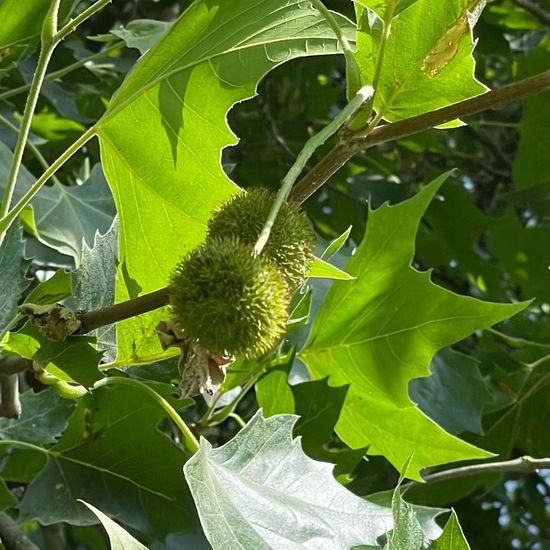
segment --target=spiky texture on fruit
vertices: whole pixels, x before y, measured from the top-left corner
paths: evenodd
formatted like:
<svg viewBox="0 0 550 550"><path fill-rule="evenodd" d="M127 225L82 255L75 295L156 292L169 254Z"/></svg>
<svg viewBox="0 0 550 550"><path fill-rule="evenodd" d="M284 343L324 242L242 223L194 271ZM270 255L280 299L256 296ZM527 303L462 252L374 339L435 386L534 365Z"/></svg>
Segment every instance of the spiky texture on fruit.
<svg viewBox="0 0 550 550"><path fill-rule="evenodd" d="M314 232L309 220L296 203L284 203L278 214L265 247L261 254L271 259L277 266L289 288L292 291L305 280L308 268L313 258ZM208 223L208 238L237 237L252 249L256 242L270 211L275 195L265 189L255 188L229 199L216 211Z"/></svg>
<svg viewBox="0 0 550 550"><path fill-rule="evenodd" d="M286 285L277 269L266 256L253 257L249 246L242 243L236 237L220 238L213 237L183 259L173 272L170 285L170 302L173 314L183 330L185 335L213 354L220 354L225 351L250 357L260 355L269 350L284 332L288 314L289 296Z"/></svg>

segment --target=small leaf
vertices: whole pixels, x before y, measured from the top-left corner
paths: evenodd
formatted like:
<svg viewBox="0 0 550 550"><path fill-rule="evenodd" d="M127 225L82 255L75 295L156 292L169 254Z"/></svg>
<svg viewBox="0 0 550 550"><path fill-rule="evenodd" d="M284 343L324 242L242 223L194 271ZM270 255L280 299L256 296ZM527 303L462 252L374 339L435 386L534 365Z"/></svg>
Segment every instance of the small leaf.
<svg viewBox="0 0 550 550"><path fill-rule="evenodd" d="M194 498L205 533L214 550L222 548L252 548L257 549L284 548L288 550L308 549L347 550L351 546L361 544L375 544L377 537L390 529L392 524L389 510L370 503L354 495L343 487L333 478L330 465L309 459L303 452L298 441L292 439L292 430L297 417L290 415L277 415L266 420L259 411L241 431L227 444L214 450L206 440L201 439L201 449L184 465L184 472Z"/></svg>
<svg viewBox="0 0 550 550"><path fill-rule="evenodd" d="M111 30L112 34L124 40L129 48L136 48L143 54L152 47L166 34L174 23L147 19L137 19L129 22L126 26L121 26L115 29Z"/></svg>
<svg viewBox="0 0 550 550"><path fill-rule="evenodd" d="M347 241L352 230L352 226L349 226L347 230L345 231L338 237L331 242L324 251L321 256L321 260L328 260L342 248Z"/></svg>
<svg viewBox="0 0 550 550"><path fill-rule="evenodd" d="M88 507L98 518L101 522L107 533L111 544L111 550L147 550L147 548L133 537L124 529L102 512L95 507L84 500L78 498L78 501Z"/></svg>
<svg viewBox="0 0 550 550"><path fill-rule="evenodd" d="M463 532L459 523L458 518L454 510L452 510L451 515L448 520L440 537L432 543L431 550L470 550L470 546L466 540Z"/></svg>
<svg viewBox="0 0 550 550"><path fill-rule="evenodd" d="M422 550L424 543L424 534L413 507L402 499L400 485L398 485L394 492L392 500L392 510L394 522L394 527L388 534L387 539L387 543L383 550Z"/></svg>
<svg viewBox="0 0 550 550"><path fill-rule="evenodd" d="M314 258L307 275L308 277L317 278L324 278L347 281L355 279L354 277L343 271L331 264L319 258Z"/></svg>

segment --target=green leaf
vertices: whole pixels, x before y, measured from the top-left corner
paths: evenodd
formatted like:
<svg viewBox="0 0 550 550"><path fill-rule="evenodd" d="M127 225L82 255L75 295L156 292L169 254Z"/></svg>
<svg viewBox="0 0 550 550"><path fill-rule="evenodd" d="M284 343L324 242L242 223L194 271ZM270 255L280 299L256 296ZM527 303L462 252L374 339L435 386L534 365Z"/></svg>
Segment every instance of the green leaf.
<svg viewBox="0 0 550 550"><path fill-rule="evenodd" d="M302 446L308 455L318 454L325 444L331 439L343 405L347 391L347 386L335 388L328 385L327 380L323 379L299 384L291 386L292 391L296 405L294 412L300 417L296 425L294 433L302 437Z"/></svg>
<svg viewBox="0 0 550 550"><path fill-rule="evenodd" d="M148 19L137 19L129 22L126 26L121 26L115 29L111 30L112 34L124 40L129 48L136 48L143 54L157 43L166 33L172 26L171 22L160 21Z"/></svg>
<svg viewBox="0 0 550 550"><path fill-rule="evenodd" d="M0 337L8 330L18 314L17 306L25 289L29 286L30 282L25 275L30 262L24 258L24 243L22 239L22 229L19 223L13 225L7 233L3 242L0 248Z"/></svg>
<svg viewBox="0 0 550 550"><path fill-rule="evenodd" d="M409 393L412 400L422 411L439 425L447 431L455 435L468 431L477 434L483 434L481 419L484 407L493 400L493 394L489 391L487 383L482 377L479 368L481 362L474 357L445 348L434 357L430 366L431 376L412 380L409 386Z"/></svg>
<svg viewBox="0 0 550 550"><path fill-rule="evenodd" d="M464 536L464 534L459 523L458 518L454 510L452 510L451 514L444 528L442 535L436 540L432 544L431 548L434 550L470 550L470 547Z"/></svg>
<svg viewBox="0 0 550 550"><path fill-rule="evenodd" d="M338 53L338 43L326 22L307 2L294 1L282 4L279 0L227 0L221 3L208 0L201 0L192 4L154 48L144 55L111 101L108 111L98 125L103 166L114 194L120 219L120 262L116 293L117 302L166 286L171 270L182 257L201 242L205 235L206 223L213 209L239 189L225 175L220 163L220 150L237 142L226 121L226 113L235 103L254 96L258 82L267 72L285 61L299 56ZM162 310L117 324L118 362L127 364L166 357L152 330L167 312ZM338 17L347 34L353 34L353 26L345 18Z"/></svg>
<svg viewBox="0 0 550 550"><path fill-rule="evenodd" d="M369 447L369 453L384 456L399 470L411 455L410 476L418 479L420 469L427 466L475 457L486 457L491 455L448 434L416 408L408 396L408 384L411 379L429 375L428 366L435 351L467 336L476 329L487 327L520 311L526 304L495 304L457 295L431 283L429 272L419 272L410 267L414 251L415 237L421 217L435 193L446 178L447 174L439 177L411 199L395 206L384 205L370 213L365 238L346 267L347 272L357 277L354 281L334 284L316 318L307 344L299 355L315 379L329 377L329 383L334 386L350 385L336 431L342 440L352 448Z"/></svg>
<svg viewBox="0 0 550 550"><path fill-rule="evenodd" d="M417 518L413 507L402 499L400 485L398 485L394 491L392 499L392 510L394 522L394 526L387 536L387 543L384 547L384 550L422 550L425 541L423 530Z"/></svg>
<svg viewBox="0 0 550 550"><path fill-rule="evenodd" d="M353 280L353 277L344 271L329 263L319 258L314 258L307 275L308 277L317 278L325 278L337 280Z"/></svg>
<svg viewBox="0 0 550 550"><path fill-rule="evenodd" d="M84 310L92 310L106 307L112 305L114 301L114 291L116 275L117 244L118 232L118 222L116 218L110 229L103 236L96 232L93 248L89 248L87 244L83 242L80 267L71 274L73 298L76 304L77 309ZM96 329L92 334L97 338L97 348L105 353L103 358L104 362L114 361L116 354L116 333L114 324Z"/></svg>
<svg viewBox="0 0 550 550"><path fill-rule="evenodd" d="M40 445L55 443L67 425L70 416L74 408L73 402L61 398L49 389L36 393L30 389L21 395L22 413L21 418L16 420L0 418L0 438L17 440Z"/></svg>
<svg viewBox="0 0 550 550"><path fill-rule="evenodd" d="M147 550L147 548L138 541L119 525L102 512L92 505L81 499L78 500L80 502L89 508L99 519L108 535L111 546L111 550Z"/></svg>
<svg viewBox="0 0 550 550"><path fill-rule="evenodd" d="M52 277L42 282L28 294L25 301L28 303L43 305L44 304L51 304L60 302L71 294L71 279L70 274L66 271L62 269L56 271Z"/></svg>
<svg viewBox="0 0 550 550"><path fill-rule="evenodd" d="M104 232L110 227L115 211L111 194L99 165L95 165L92 171L89 180L82 185L74 186L66 186L56 183L42 188L32 202L35 224L42 242L64 254L72 256L78 265L82 246L82 240L92 243L96 230ZM3 192L13 153L0 141L0 192ZM36 180L26 168L21 167L14 196L14 202L20 199Z"/></svg>
<svg viewBox="0 0 550 550"><path fill-rule="evenodd" d="M0 479L0 511L6 510L6 509L14 507L18 502L17 498L13 494L9 489L4 481L5 480Z"/></svg>
<svg viewBox="0 0 550 550"><path fill-rule="evenodd" d="M292 391L287 381L289 371L291 364L272 369L255 384L255 388L256 398L260 407L261 407L266 418L275 415L273 414L291 413L295 412L295 403Z"/></svg>
<svg viewBox="0 0 550 550"><path fill-rule="evenodd" d="M0 49L8 47L12 47L23 42L27 42L34 38L38 38L47 12L51 4L51 0L33 0L23 3L18 0L3 0L0 4L0 20L3 24L0 28ZM59 19L61 22L67 16L74 2L71 0L61 0Z"/></svg>
<svg viewBox="0 0 550 550"><path fill-rule="evenodd" d="M512 173L515 186L519 190L541 185L550 185L550 161L548 153L550 149L550 128L547 122L550 118L550 92L546 92L523 100L523 114L518 128L520 139L516 155L514 159ZM523 78L542 72L550 68L550 41L546 35L538 47L519 59L519 76Z"/></svg>
<svg viewBox="0 0 550 550"><path fill-rule="evenodd" d="M405 7L391 22L391 30L386 45L374 106L380 116L389 121L393 121L410 117L436 109L484 92L488 89L474 78L475 61L472 55L473 45L472 28L484 5L484 1L452 0L445 2L434 2L430 0L419 0L412 4L408 2L397 3ZM380 31L372 32L373 27L380 27L382 23L377 16L365 9L359 22L356 57L362 72L362 81L366 84L372 84L383 36ZM360 5L379 6L379 1L361 0Z"/></svg>
<svg viewBox="0 0 550 550"><path fill-rule="evenodd" d="M352 494L334 480L329 464L313 461L304 455L297 440L292 440L292 429L297 417L290 415L277 415L266 420L258 412L246 426L227 444L214 450L206 440L201 439L201 449L184 465L184 472L194 498L205 533L213 548L252 548L257 549L284 548L288 550L302 548L326 548L347 550L350 546L360 544L375 544L377 537L392 526L389 510L370 503Z"/></svg>
<svg viewBox="0 0 550 550"><path fill-rule="evenodd" d="M181 477L181 469L187 457L168 437L157 429L157 425L166 416L163 410L155 401L146 398L138 389L126 386L100 388L80 400L67 428L58 443L53 447L46 449L15 441L0 442L0 445L17 445L47 455L47 464L37 477L30 483L20 504L21 521L33 519L44 525L62 522L80 525L97 524L97 519L79 505L74 499L81 498L147 536L163 539L169 533L180 531L195 531L198 523L193 507L192 500Z"/></svg>
<svg viewBox="0 0 550 550"><path fill-rule="evenodd" d="M340 250L344 245L347 241L350 235L353 226L349 226L347 230L343 232L340 236L333 240L326 248L322 254L321 257L322 260L328 260Z"/></svg>
<svg viewBox="0 0 550 550"><path fill-rule="evenodd" d="M39 332L38 328L33 323L27 323L20 331L10 334L4 347L9 352L34 361L49 373L65 381L78 383L87 388L92 387L94 383L102 377L97 367L102 355L94 348L95 338L80 336L72 336L63 342L54 342L49 340Z"/></svg>

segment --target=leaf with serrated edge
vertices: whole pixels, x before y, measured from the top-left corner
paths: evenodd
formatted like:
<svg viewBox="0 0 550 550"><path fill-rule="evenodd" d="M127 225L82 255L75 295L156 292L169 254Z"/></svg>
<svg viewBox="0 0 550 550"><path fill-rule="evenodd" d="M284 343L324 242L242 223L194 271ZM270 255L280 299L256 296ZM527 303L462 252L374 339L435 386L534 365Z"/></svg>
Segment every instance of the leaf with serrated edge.
<svg viewBox="0 0 550 550"><path fill-rule="evenodd" d="M370 503L354 495L338 483L332 476L332 465L311 460L303 452L298 440L292 440L292 430L298 416L284 414L265 419L259 410L246 426L228 443L214 450L206 440L201 439L201 449L184 465L184 472L194 498L205 533L214 548L252 548L260 550L272 548L326 550L346 550L351 546L362 544L375 544L376 538L392 527L390 510Z"/></svg>
<svg viewBox="0 0 550 550"><path fill-rule="evenodd" d="M213 209L239 190L222 169L219 156L223 148L236 142L236 138L227 125L226 114L235 103L254 96L258 82L267 72L287 60L301 56L338 53L338 43L326 21L308 2L271 0L226 0L219 2L200 0L192 4L154 48L144 55L113 98L108 110L98 125L103 166L114 194L120 219L120 264L115 297L119 301L166 286L171 270L182 257L201 242L205 234L207 221ZM117 324L118 363L129 364L166 357L153 331L158 321L167 316L165 309ZM341 16L336 16L350 39L354 34L354 26Z"/></svg>
<svg viewBox="0 0 550 550"><path fill-rule="evenodd" d="M370 213L365 238L345 268L356 280L334 284L317 315L308 342L299 355L315 379L329 377L330 384L336 386L351 384L336 429L341 439L352 448L369 447L369 454L385 456L398 470L413 455L408 475L419 480L419 470L424 467L458 460L489 457L489 453L448 434L413 405L408 394L408 384L411 379L428 375L431 358L437 350L464 338L477 329L490 326L520 311L526 304L497 304L457 295L431 283L429 272L419 272L411 267L416 233L420 220L430 201L449 174L444 174L428 185L414 197L395 206L384 205Z"/></svg>

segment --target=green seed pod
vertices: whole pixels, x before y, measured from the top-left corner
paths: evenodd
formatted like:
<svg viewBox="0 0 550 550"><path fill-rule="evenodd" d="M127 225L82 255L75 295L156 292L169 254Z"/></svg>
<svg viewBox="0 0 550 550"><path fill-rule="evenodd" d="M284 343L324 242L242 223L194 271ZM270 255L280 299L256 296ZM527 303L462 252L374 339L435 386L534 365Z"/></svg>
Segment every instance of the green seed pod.
<svg viewBox="0 0 550 550"><path fill-rule="evenodd" d="M250 357L260 355L268 351L284 332L288 314L289 297L287 287L275 266L265 257L254 257L249 247L234 238L212 238L181 261L172 274L170 286L170 302L173 314L185 335L213 354L220 354L225 351Z"/></svg>
<svg viewBox="0 0 550 550"><path fill-rule="evenodd" d="M314 232L309 220L296 203L284 203L278 214L266 245L261 255L270 258L277 266L289 288L292 291L305 280L308 268L313 258ZM270 211L275 195L269 191L259 188L255 188L231 198L218 209L208 223L208 238L237 237L252 249L256 242Z"/></svg>

